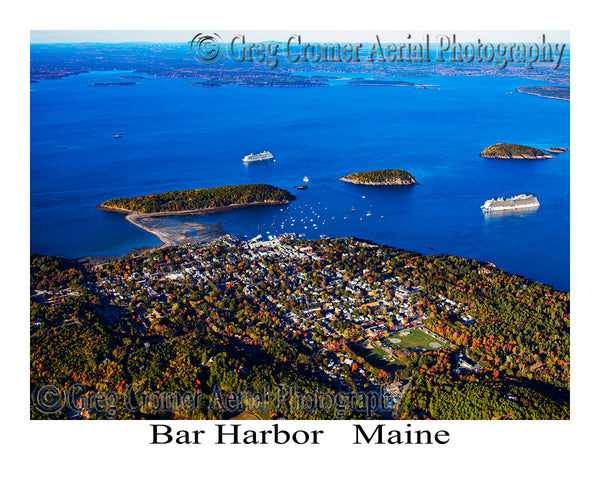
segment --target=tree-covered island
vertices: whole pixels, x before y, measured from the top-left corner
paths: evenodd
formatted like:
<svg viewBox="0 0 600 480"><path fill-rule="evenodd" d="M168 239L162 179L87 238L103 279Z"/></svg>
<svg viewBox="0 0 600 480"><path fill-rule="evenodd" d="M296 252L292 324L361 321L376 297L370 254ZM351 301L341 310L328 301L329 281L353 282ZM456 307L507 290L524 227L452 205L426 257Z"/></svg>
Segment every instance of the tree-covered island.
<svg viewBox="0 0 600 480"><path fill-rule="evenodd" d="M418 183L410 173L404 170L392 169L382 169L384 170L379 170L363 172L358 172L338 178L339 180L351 183L365 185L412 185Z"/></svg>
<svg viewBox="0 0 600 480"><path fill-rule="evenodd" d="M541 159L554 158L554 157L539 149L532 147L523 145L503 143L498 143L486 148L480 153L480 156L486 158L511 159Z"/></svg>
<svg viewBox="0 0 600 480"><path fill-rule="evenodd" d="M199 213L236 208L255 205L284 204L296 199L296 197L286 190L265 184L246 184L248 185L226 186L193 190L174 191L136 197L110 199L95 208L128 213L140 213L144 214L157 213L183 213L190 212Z"/></svg>
<svg viewBox="0 0 600 480"><path fill-rule="evenodd" d="M346 82L346 85L371 86L419 86L413 82L404 81L400 80L372 79L354 79Z"/></svg>
<svg viewBox="0 0 600 480"><path fill-rule="evenodd" d="M88 85L93 87L104 86L122 86L137 85L137 83L135 82L128 81L126 82L119 82L99 83L95 83Z"/></svg>

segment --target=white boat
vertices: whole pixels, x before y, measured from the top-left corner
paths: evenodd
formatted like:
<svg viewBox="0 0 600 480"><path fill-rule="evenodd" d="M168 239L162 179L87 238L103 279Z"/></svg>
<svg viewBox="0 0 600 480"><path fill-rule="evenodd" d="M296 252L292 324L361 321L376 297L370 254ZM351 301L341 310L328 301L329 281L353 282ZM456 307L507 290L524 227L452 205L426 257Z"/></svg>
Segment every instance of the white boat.
<svg viewBox="0 0 600 480"><path fill-rule="evenodd" d="M496 211L511 210L523 208L533 208L541 206L538 200L534 195L526 194L521 194L505 199L501 197L488 200L480 207L485 212Z"/></svg>
<svg viewBox="0 0 600 480"><path fill-rule="evenodd" d="M267 160L271 160L274 158L270 151L264 151L264 152L256 154L251 153L251 154L244 156L242 161L245 163L250 163L254 162Z"/></svg>

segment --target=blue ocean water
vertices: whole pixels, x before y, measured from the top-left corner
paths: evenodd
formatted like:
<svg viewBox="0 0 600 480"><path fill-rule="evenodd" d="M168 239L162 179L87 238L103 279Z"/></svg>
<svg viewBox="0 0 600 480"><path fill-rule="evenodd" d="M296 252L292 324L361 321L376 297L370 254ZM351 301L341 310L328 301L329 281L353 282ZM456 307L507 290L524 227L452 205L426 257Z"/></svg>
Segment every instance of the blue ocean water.
<svg viewBox="0 0 600 480"><path fill-rule="evenodd" d="M258 88L231 86L208 88L187 85L188 79L154 78L135 79L134 86L90 87L93 82L118 82L123 72L97 72L31 84L31 251L68 257L123 254L137 247L158 245L156 237L126 222L123 215L93 208L109 198L157 193L164 191L250 183L267 183L290 190L298 199L285 207L263 207L213 214L196 220L211 224L220 222L226 231L240 235L297 232L309 237L350 235L427 254L446 253L493 262L501 268L567 291L569 287L569 151L547 160L499 160L479 158L481 149L498 142L525 144L541 148L570 145L569 102L515 93L515 87L542 83L511 77L439 76L426 78L429 88L336 85L310 88ZM398 168L410 171L420 184L409 187L363 187L336 180L345 173L382 168ZM487 198L533 192L542 204L537 210L511 215L484 215L479 207ZM240 160L245 154L265 150L273 152L277 161L245 165ZM308 176L308 191L294 190Z"/></svg>

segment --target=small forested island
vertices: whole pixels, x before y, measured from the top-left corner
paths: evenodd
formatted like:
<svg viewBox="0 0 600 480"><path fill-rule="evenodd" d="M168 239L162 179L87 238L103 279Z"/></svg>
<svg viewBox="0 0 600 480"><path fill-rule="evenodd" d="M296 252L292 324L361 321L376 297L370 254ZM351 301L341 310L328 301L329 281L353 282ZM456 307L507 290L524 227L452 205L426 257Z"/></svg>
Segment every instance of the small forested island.
<svg viewBox="0 0 600 480"><path fill-rule="evenodd" d="M327 80L311 78L298 75L267 75L254 74L250 75L241 75L235 78L224 76L216 78L205 79L201 81L195 81L189 82L186 84L190 86L213 87L219 87L224 85L235 84L242 86L261 87L304 87L325 86L329 85Z"/></svg>
<svg viewBox="0 0 600 480"><path fill-rule="evenodd" d="M184 213L189 212L200 213L217 209L222 210L262 204L285 204L297 198L286 190L264 184L246 184L248 185L226 186L193 190L187 190L168 192L136 197L110 199L95 208L128 213L140 213L144 214L159 213L163 214L172 213Z"/></svg>
<svg viewBox="0 0 600 480"><path fill-rule="evenodd" d="M91 86L120 86L135 85L138 83L134 82L111 82L107 83L95 83L89 85Z"/></svg>
<svg viewBox="0 0 600 480"><path fill-rule="evenodd" d="M517 88L516 91L520 93L530 94L547 98L570 100L570 86L523 86Z"/></svg>
<svg viewBox="0 0 600 480"><path fill-rule="evenodd" d="M417 84L410 82L399 80L370 79L353 79L345 83L348 85L354 85L385 86L417 86Z"/></svg>
<svg viewBox="0 0 600 480"><path fill-rule="evenodd" d="M234 83L232 82L222 81L218 80L214 79L216 80L208 80L193 82L188 82L187 85L192 86L213 87L219 87L225 84Z"/></svg>
<svg viewBox="0 0 600 480"><path fill-rule="evenodd" d="M499 143L484 149L480 154L481 157L488 158L511 159L540 159L555 158L542 150L532 147L523 145L503 143Z"/></svg>
<svg viewBox="0 0 600 480"><path fill-rule="evenodd" d="M564 153L570 149L567 147L551 147L545 150L549 151L547 152L558 154Z"/></svg>
<svg viewBox="0 0 600 480"><path fill-rule="evenodd" d="M394 169L382 169L384 170L379 170L363 172L358 172L338 178L339 180L351 183L365 185L412 185L418 183L410 173L404 170Z"/></svg>

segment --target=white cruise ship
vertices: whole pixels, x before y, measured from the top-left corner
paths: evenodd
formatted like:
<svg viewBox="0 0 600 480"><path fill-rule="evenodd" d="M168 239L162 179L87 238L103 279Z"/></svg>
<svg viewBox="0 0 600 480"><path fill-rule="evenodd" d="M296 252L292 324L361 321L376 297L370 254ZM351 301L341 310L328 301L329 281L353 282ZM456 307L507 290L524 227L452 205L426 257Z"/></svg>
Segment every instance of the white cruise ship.
<svg viewBox="0 0 600 480"><path fill-rule="evenodd" d="M274 158L271 152L265 151L264 152L256 154L251 153L251 154L244 156L242 161L245 163L255 162L260 161L266 160L270 160Z"/></svg>
<svg viewBox="0 0 600 480"><path fill-rule="evenodd" d="M495 211L512 210L522 208L528 208L539 207L540 204L538 200L534 195L526 194L521 194L505 199L501 197L495 199L493 198L485 202L480 208L485 212Z"/></svg>

